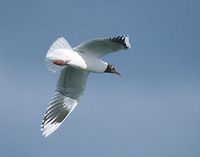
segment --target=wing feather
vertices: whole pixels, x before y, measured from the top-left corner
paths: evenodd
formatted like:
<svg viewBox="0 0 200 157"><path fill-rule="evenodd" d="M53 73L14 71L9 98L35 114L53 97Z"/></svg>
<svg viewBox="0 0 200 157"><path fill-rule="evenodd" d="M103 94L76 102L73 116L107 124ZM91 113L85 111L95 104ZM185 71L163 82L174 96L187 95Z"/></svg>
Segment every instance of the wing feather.
<svg viewBox="0 0 200 157"><path fill-rule="evenodd" d="M125 36L120 36L112 38L98 39L93 40L85 42L74 48L73 49L80 52L86 53L90 53L90 54L95 56L99 58L101 58L107 54L113 52L115 52L123 50L130 49L131 47L129 41L129 36L127 35L123 35Z"/></svg>
<svg viewBox="0 0 200 157"><path fill-rule="evenodd" d="M49 105L46 112L41 126L43 131L44 131L43 134L46 138L48 136L56 130L64 121L74 109L75 108L77 104L79 99L83 93L89 72L77 69L71 67L67 67L67 68L62 70L58 81L57 86L56 92Z"/></svg>

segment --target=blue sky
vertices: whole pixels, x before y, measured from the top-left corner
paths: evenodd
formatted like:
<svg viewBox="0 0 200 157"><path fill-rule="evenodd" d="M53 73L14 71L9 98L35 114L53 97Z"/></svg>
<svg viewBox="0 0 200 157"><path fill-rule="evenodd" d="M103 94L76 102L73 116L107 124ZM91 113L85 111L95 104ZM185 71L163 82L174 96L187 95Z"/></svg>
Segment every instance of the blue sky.
<svg viewBox="0 0 200 157"><path fill-rule="evenodd" d="M0 84L1 88L0 101L1 108L0 113L1 130L0 155L5 157L18 156L40 157L67 156L75 157L79 156L96 157L124 156L129 157L167 157L171 156L182 157L198 157L200 153L200 53L200 2L196 0L126 0L122 1L116 0L103 0L99 1L89 0L80 1L76 0L39 1L21 0L1 0L0 5L0 72ZM44 60L47 51L52 42L63 35L73 47L81 43L96 38L112 37L125 34L129 35L132 49L124 52L114 53L104 57L104 60L114 65L123 76L108 74L93 74L89 76L85 93L78 106L58 130L46 139L40 130L40 125L49 102L53 96L59 74L52 74L46 69Z"/></svg>

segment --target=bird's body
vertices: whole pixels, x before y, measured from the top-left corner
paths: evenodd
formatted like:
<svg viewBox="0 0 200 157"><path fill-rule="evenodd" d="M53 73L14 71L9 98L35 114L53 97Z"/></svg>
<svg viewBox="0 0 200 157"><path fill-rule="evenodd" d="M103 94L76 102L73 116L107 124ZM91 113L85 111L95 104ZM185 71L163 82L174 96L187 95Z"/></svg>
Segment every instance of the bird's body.
<svg viewBox="0 0 200 157"><path fill-rule="evenodd" d="M86 55L85 57L84 53L74 51L74 53L75 53L77 57L76 58L69 61L68 65L72 66L73 67L78 68L89 71L90 72L103 73L107 67L108 64L100 59L96 57L91 55ZM78 61L77 59L78 57Z"/></svg>
<svg viewBox="0 0 200 157"><path fill-rule="evenodd" d="M76 106L80 97L83 93L85 86L87 78L90 72L101 73L107 72L110 73L115 73L120 75L111 64L108 63L101 60L102 57L107 54L113 52L128 49L130 49L129 39L128 36L118 36L120 37L101 39L97 39L86 42L74 48L72 48L69 44L64 38L60 38L55 41L48 51L46 57L46 61L48 69L54 72L61 70L61 73L57 84L57 88L54 96L48 107L44 118L42 124L43 135L48 136L58 128L73 110Z"/></svg>

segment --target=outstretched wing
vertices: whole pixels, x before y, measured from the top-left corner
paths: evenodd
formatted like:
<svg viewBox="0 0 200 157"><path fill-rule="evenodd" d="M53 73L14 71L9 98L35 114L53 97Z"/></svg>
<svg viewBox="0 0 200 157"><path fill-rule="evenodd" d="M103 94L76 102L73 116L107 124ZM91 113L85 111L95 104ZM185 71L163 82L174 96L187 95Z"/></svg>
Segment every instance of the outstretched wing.
<svg viewBox="0 0 200 157"><path fill-rule="evenodd" d="M64 121L74 109L75 108L77 104L79 99L83 93L89 72L82 70L76 69L71 67L67 67L67 68L62 70L58 81L57 86L56 92L50 103L45 115L41 126L43 131L43 135L46 137L55 131Z"/></svg>
<svg viewBox="0 0 200 157"><path fill-rule="evenodd" d="M129 36L128 35L122 36L112 38L98 39L93 40L85 42L74 48L73 49L80 52L86 53L90 53L90 54L95 56L99 58L101 58L105 55L109 53L123 50L132 48L131 47L129 41Z"/></svg>

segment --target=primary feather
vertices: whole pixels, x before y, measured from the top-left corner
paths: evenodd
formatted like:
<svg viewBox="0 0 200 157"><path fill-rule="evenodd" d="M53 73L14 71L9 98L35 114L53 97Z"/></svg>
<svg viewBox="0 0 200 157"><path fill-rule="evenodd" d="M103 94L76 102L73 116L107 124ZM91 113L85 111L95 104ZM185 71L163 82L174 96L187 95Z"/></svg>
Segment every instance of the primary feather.
<svg viewBox="0 0 200 157"><path fill-rule="evenodd" d="M83 93L88 75L89 75L89 72L78 69L77 69L70 67L65 67L67 68L62 70L58 81L57 86L56 92L50 103L43 120L42 125L42 130L44 130L43 135L47 136L49 135L57 129L64 121L72 111L73 111L77 104L79 99Z"/></svg>

